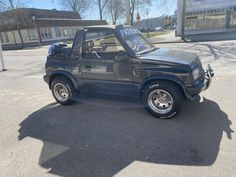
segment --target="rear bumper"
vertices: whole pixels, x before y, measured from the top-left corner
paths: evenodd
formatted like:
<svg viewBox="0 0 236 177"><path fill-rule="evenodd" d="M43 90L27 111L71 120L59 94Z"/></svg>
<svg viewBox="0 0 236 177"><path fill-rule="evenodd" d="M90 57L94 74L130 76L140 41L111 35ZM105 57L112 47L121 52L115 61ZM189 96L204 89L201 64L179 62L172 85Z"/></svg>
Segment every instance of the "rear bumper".
<svg viewBox="0 0 236 177"><path fill-rule="evenodd" d="M205 72L205 79L204 79L200 82L193 86L187 87L186 92L187 90L187 97L192 100L196 96L202 92L206 90L210 87L212 82L212 78L214 77L214 72L210 65L208 65L207 70Z"/></svg>

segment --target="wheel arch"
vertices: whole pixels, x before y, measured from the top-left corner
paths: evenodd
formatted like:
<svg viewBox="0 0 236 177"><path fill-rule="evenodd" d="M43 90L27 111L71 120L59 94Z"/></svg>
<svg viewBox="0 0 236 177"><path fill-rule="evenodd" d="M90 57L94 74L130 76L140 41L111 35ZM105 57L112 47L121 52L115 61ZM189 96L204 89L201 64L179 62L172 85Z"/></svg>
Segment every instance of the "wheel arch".
<svg viewBox="0 0 236 177"><path fill-rule="evenodd" d="M71 73L64 71L59 71L52 73L49 78L49 87L51 90L51 85L53 80L58 77L64 77L70 80L72 83L74 87L74 88L78 90L79 86L79 82L78 81L75 77L75 75L74 77Z"/></svg>
<svg viewBox="0 0 236 177"><path fill-rule="evenodd" d="M162 81L163 81L174 84L176 86L182 91L184 98L188 98L188 95L185 88L184 83L180 80L174 77L151 77L153 78L149 78L145 80L144 81L142 84L139 94L139 95L141 98L144 91L147 86L148 85L153 82Z"/></svg>

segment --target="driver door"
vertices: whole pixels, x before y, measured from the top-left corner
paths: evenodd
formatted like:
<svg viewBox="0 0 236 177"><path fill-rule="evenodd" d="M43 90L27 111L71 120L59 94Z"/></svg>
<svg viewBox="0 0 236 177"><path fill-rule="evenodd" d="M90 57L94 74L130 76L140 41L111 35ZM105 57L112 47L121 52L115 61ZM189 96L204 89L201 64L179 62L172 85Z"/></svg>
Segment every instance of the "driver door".
<svg viewBox="0 0 236 177"><path fill-rule="evenodd" d="M107 93L120 94L128 94L132 93L133 86L132 83L132 62L131 58L127 53L116 37L112 29L89 29L85 31L82 47L82 55L80 67L80 72L84 83L82 89L83 91Z"/></svg>

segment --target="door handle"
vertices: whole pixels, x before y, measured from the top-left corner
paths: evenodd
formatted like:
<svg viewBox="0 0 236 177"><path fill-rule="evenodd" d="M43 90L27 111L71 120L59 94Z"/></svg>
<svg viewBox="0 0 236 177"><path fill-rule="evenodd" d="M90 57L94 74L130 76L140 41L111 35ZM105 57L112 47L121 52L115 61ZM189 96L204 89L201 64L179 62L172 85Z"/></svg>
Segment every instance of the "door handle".
<svg viewBox="0 0 236 177"><path fill-rule="evenodd" d="M91 66L89 65L85 65L86 70L87 69L91 69Z"/></svg>
<svg viewBox="0 0 236 177"><path fill-rule="evenodd" d="M100 57L96 51L93 51L92 54L94 54L98 57L97 58L101 59L101 55Z"/></svg>

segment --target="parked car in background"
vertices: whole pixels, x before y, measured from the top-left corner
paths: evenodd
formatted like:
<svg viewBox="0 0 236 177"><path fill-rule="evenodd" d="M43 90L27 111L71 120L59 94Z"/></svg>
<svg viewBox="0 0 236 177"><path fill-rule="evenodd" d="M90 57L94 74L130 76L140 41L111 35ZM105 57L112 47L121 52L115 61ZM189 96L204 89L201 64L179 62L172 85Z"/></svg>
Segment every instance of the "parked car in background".
<svg viewBox="0 0 236 177"><path fill-rule="evenodd" d="M162 31L162 27L157 27L156 26L155 31Z"/></svg>

